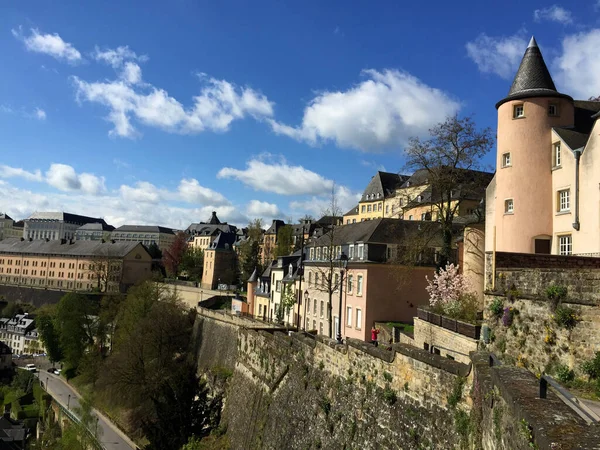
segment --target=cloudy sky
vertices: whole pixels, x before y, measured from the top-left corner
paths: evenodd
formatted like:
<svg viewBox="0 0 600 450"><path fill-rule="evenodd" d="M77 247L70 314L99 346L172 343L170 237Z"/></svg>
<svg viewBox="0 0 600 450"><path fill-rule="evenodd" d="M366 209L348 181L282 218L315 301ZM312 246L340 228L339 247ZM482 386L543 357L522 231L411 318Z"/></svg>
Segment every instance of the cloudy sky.
<svg viewBox="0 0 600 450"><path fill-rule="evenodd" d="M355 1L207 1L177 0L169 2L32 1L0 3L0 208L18 220L35 211L61 210L102 217L114 225L148 223L183 228L193 221L207 220L215 209L222 220L242 225L254 217L296 219L306 214L320 215L334 189L344 211L350 208L377 169L403 173L403 147L411 136L425 136L429 128L450 114L473 115L478 125L496 127L495 102L505 96L531 35L535 35L559 90L581 99L600 94L600 0L580 0L558 4L539 1L381 2ZM486 161L493 169L493 154Z"/></svg>

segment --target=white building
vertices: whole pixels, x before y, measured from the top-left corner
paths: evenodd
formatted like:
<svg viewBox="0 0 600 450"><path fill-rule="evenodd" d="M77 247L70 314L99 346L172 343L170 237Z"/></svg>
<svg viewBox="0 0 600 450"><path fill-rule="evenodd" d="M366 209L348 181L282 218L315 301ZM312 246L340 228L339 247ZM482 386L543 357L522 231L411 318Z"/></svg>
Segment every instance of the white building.
<svg viewBox="0 0 600 450"><path fill-rule="evenodd" d="M25 313L23 314L18 314L11 318L4 318L0 319L0 340L10 347L13 354L18 355L38 353L45 352L44 347L42 342L35 327L34 317Z"/></svg>
<svg viewBox="0 0 600 450"><path fill-rule="evenodd" d="M87 223L100 223L106 226L106 222L102 219L89 217L63 212L35 212L28 218L24 220L23 238L31 240L45 239L50 240L74 239L76 230Z"/></svg>

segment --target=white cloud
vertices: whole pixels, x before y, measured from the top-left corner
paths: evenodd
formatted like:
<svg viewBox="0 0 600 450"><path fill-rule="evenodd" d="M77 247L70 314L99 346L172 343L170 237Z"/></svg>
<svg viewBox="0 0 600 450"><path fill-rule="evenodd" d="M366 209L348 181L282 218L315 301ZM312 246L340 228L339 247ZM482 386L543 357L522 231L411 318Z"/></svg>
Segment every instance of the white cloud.
<svg viewBox="0 0 600 450"><path fill-rule="evenodd" d="M314 196L308 200L290 202L289 207L296 215L301 216L307 213L315 217L320 217L325 214L331 215L332 203L331 193L328 195ZM335 195L336 213L340 215L344 214L357 204L361 197L361 193L354 192L345 186L339 185L335 185Z"/></svg>
<svg viewBox="0 0 600 450"><path fill-rule="evenodd" d="M178 188L178 193L183 200L189 203L196 203L206 205L206 204L221 205L229 204L226 198L221 194L211 189L201 186L197 179L182 179Z"/></svg>
<svg viewBox="0 0 600 450"><path fill-rule="evenodd" d="M49 169L46 173L45 181L51 186L62 191L81 191L87 194L94 195L98 195L106 190L104 177L98 177L92 174L86 173L77 174L73 167L68 165L55 163L51 165Z"/></svg>
<svg viewBox="0 0 600 450"><path fill-rule="evenodd" d="M520 32L513 36L491 37L484 33L480 34L475 40L467 43L466 46L468 56L475 62L481 72L486 73L492 73L506 79L511 78L515 73L527 47L527 40L522 36L523 32Z"/></svg>
<svg viewBox="0 0 600 450"><path fill-rule="evenodd" d="M105 179L89 173L84 173L78 174L72 166L54 163L49 167L44 176L39 168L32 172L26 170L5 165L0 165L0 178L21 178L28 181L43 182L61 191L79 191L91 195L99 195L106 191L105 183Z"/></svg>
<svg viewBox="0 0 600 450"><path fill-rule="evenodd" d="M107 82L88 82L73 76L77 99L101 104L108 108L109 112L107 118L115 127L108 133L114 136L134 138L140 135L132 123L132 118L144 125L158 128L169 132L185 134L196 134L208 130L218 132L226 132L233 121L250 116L259 119L272 116L273 107L266 97L251 88L246 87L240 88L229 82L201 76L203 84L199 95L194 97L192 106L187 108L164 90L148 84L139 84L142 78L140 66L133 63L126 63L121 79Z"/></svg>
<svg viewBox="0 0 600 450"><path fill-rule="evenodd" d="M246 169L242 170L226 167L221 169L217 174L217 178L233 178L238 180L258 191L270 192L282 195L318 195L331 191L334 182L301 166L290 166L282 157L279 162L269 161L271 155L263 156L247 162Z"/></svg>
<svg viewBox="0 0 600 450"><path fill-rule="evenodd" d="M136 61L145 62L149 58L145 55L138 56L134 51L130 50L128 46L121 46L114 49L108 49L100 50L100 48L96 46L95 50L92 56L95 60L111 65L115 69L120 68L125 61Z"/></svg>
<svg viewBox="0 0 600 450"><path fill-rule="evenodd" d="M246 213L249 217L256 218L262 218L266 220L279 217L281 216L281 212L276 204L274 204L257 200L251 200L248 204L246 208Z"/></svg>
<svg viewBox="0 0 600 450"><path fill-rule="evenodd" d="M114 158L113 160L113 164L118 168L116 169L126 169L132 166L129 163L118 158Z"/></svg>
<svg viewBox="0 0 600 450"><path fill-rule="evenodd" d="M333 141L340 147L359 149L365 151L379 151L385 148L394 148L407 142L410 137L424 135L432 125L457 112L460 107L459 103L443 91L429 86L410 74L396 70L366 70L362 73L367 79L349 90L341 92L325 92L315 97L305 109L301 126L293 127L271 120L269 121L274 132L314 145L324 141Z"/></svg>
<svg viewBox="0 0 600 450"><path fill-rule="evenodd" d="M553 5L547 8L539 9L534 10L534 20L537 22L548 21L552 21L564 24L569 24L573 23L572 12L557 5Z"/></svg>
<svg viewBox="0 0 600 450"><path fill-rule="evenodd" d="M47 116L45 111L44 110L40 108L36 108L34 112L36 118L40 120L45 120Z"/></svg>
<svg viewBox="0 0 600 450"><path fill-rule="evenodd" d="M18 178L22 178L28 181L36 181L38 182L43 181L43 177L41 171L39 170L32 172L27 171L21 168L17 168L5 165L0 165L0 178L12 178L14 177Z"/></svg>
<svg viewBox="0 0 600 450"><path fill-rule="evenodd" d="M31 33L28 37L23 35L21 27L17 30L11 30L13 35L18 39L22 40L29 51L46 54L60 60L65 60L71 63L75 63L82 60L81 53L71 44L63 40L57 33L53 34L42 34L36 29L31 29Z"/></svg>
<svg viewBox="0 0 600 450"><path fill-rule="evenodd" d="M592 29L592 30L564 37L562 44L562 52L551 65L555 70L557 83L561 91L578 98L586 99L592 96L600 96L600 60L598 57L598 49L600 49L600 29Z"/></svg>

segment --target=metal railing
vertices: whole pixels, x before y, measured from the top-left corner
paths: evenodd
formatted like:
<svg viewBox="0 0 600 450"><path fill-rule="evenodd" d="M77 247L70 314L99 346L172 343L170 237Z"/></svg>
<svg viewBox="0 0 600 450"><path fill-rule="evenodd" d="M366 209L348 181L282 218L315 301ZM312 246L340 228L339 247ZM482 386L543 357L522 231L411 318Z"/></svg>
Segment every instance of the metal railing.
<svg viewBox="0 0 600 450"><path fill-rule="evenodd" d="M582 253L572 254L572 256L587 257L591 257L600 258L600 252L595 252L591 253Z"/></svg>

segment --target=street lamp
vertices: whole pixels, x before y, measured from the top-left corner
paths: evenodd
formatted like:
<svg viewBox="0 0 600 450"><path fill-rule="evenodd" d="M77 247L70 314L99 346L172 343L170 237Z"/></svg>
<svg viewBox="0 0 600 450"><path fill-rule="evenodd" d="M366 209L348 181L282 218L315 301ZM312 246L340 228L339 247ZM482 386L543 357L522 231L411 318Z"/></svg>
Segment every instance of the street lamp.
<svg viewBox="0 0 600 450"><path fill-rule="evenodd" d="M307 305L309 301L309 294L308 290L305 290L304 295L304 315L303 319L304 323L304 329L306 332L307 324L306 326L307 317L306 319L307 311Z"/></svg>
<svg viewBox="0 0 600 450"><path fill-rule="evenodd" d="M67 407L69 411L70 409L70 400L71 396L69 393L68 398L68 403Z"/></svg>
<svg viewBox="0 0 600 450"><path fill-rule="evenodd" d="M342 344L342 336L341 332L342 322L342 301L343 295L344 277L344 273L347 267L348 262L348 258L346 254L342 252L338 260L338 265L340 269L340 283L339 287L340 291L339 305L338 316L338 330L337 339L338 343Z"/></svg>

